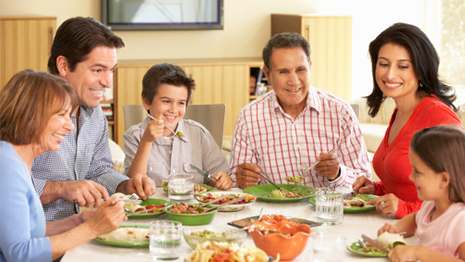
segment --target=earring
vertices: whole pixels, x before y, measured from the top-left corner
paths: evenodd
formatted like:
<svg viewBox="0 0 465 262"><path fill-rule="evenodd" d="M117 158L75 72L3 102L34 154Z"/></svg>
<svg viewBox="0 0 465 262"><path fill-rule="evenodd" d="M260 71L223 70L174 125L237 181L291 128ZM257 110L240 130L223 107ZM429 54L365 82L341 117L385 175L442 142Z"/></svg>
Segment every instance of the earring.
<svg viewBox="0 0 465 262"><path fill-rule="evenodd" d="M420 80L419 85L421 87L423 87L423 84Z"/></svg>

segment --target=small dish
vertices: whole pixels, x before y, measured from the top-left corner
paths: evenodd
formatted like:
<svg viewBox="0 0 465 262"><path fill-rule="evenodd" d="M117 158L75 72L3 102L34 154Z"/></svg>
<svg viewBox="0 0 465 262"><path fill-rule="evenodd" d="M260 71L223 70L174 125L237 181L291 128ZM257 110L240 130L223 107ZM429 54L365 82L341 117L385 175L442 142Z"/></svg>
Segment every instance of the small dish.
<svg viewBox="0 0 465 262"><path fill-rule="evenodd" d="M213 220L214 216L218 211L217 209L212 210L206 213L196 214L174 213L169 211L173 204L166 207L165 208L165 212L168 220L172 220L180 222L185 226L186 225L190 226L203 225L209 224ZM186 204L190 206L195 205L196 204ZM211 208L213 206L208 205L207 208Z"/></svg>
<svg viewBox="0 0 465 262"><path fill-rule="evenodd" d="M213 207L218 206L218 210L224 212L233 212L242 210L247 206L251 205L255 202L257 198L255 196L248 194L241 193L237 194L227 193L205 193L207 194L196 195L195 197L199 202L206 203L223 196L225 195L229 195L231 196L222 201L219 201L219 203L215 203L211 204ZM234 198L238 198L246 196L247 198L242 201L240 202L242 203L234 203ZM227 201L229 199L231 204L227 204L219 206L219 205L220 204Z"/></svg>
<svg viewBox="0 0 465 262"><path fill-rule="evenodd" d="M200 228L184 228L182 231L185 240L188 245L194 250L198 244L208 240L209 241L226 242L231 243L235 243L240 247L244 241L247 234L245 230L235 232L230 234L226 231L217 229L212 227L202 227Z"/></svg>

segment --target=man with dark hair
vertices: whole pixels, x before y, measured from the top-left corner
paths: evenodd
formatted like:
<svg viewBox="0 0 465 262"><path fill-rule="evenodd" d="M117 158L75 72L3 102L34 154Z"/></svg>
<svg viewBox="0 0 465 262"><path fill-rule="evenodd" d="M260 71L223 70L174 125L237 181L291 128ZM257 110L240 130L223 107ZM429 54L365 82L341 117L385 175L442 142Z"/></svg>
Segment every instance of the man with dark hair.
<svg viewBox="0 0 465 262"><path fill-rule="evenodd" d="M155 193L155 183L143 174L136 174L129 178L124 175L113 170L113 164L109 147L107 122L100 106L100 102L105 88L111 87L114 69L117 63L117 49L125 46L124 42L103 24L91 18L75 17L65 21L58 29L52 46L48 66L50 72L68 81L73 87L78 96L79 106L72 114L71 119L76 128L65 136L59 150L55 152L46 152L35 159L31 170L34 180L34 184L39 194L48 221L62 219L78 212L80 207L100 206L102 200L108 200L110 195L116 192L122 192L126 194L136 193L145 198ZM58 138L62 138L63 134L55 134Z"/></svg>
<svg viewBox="0 0 465 262"><path fill-rule="evenodd" d="M276 183L285 183L293 179L297 181L303 176L302 184L314 187L350 187L358 176L364 175L371 179L370 166L366 148L355 113L348 103L322 90L310 86L310 46L307 40L297 33L281 33L271 38L263 51L264 66L263 70L268 81L274 90L260 97L242 109L238 118L233 136L230 167L232 180L241 188L256 185L263 181L258 173L263 174ZM316 161L322 161L312 170L308 170Z"/></svg>

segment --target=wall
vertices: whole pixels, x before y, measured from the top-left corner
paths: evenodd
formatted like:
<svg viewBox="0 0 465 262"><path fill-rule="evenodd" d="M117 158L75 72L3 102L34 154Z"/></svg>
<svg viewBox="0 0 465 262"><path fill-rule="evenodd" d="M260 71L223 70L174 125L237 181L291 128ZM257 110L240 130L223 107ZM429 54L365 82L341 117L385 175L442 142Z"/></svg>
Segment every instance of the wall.
<svg viewBox="0 0 465 262"><path fill-rule="evenodd" d="M225 25L223 30L187 31L121 31L115 32L124 39L127 46L119 51L119 59L152 59L175 58L189 58L248 57L260 57L262 48L270 36L270 13L304 14L309 13L340 13L353 15L353 78L352 90L353 98L369 94L372 88L371 73L371 68L367 53L368 44L378 34L389 25L399 21L411 23L423 28L424 20L424 6L427 0L394 0L388 1L376 0L229 0L224 0ZM0 16L56 16L58 25L68 18L75 16L90 16L100 20L100 0L0 0Z"/></svg>

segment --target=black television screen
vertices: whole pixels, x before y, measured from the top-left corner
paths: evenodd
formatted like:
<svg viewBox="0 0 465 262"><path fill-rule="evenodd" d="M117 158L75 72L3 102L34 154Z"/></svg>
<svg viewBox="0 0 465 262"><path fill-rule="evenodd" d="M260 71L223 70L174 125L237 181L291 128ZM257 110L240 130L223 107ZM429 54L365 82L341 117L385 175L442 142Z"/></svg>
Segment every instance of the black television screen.
<svg viewBox="0 0 465 262"><path fill-rule="evenodd" d="M138 30L194 30L223 29L223 0L102 0L102 22L115 31Z"/></svg>

